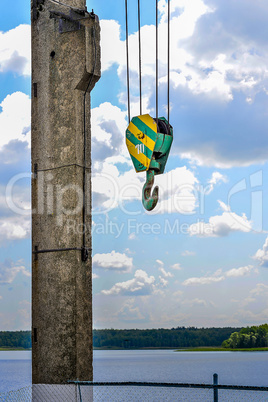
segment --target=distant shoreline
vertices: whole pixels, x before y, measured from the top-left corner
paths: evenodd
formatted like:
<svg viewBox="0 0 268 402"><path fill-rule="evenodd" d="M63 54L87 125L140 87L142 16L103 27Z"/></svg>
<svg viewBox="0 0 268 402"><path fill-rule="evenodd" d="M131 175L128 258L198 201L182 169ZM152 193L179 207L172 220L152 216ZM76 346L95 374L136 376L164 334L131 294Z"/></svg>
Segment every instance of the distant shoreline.
<svg viewBox="0 0 268 402"><path fill-rule="evenodd" d="M226 352L241 352L239 351L246 352L264 351L268 351L268 347L256 348L239 348L235 349L231 348L211 347L198 347L194 348L188 347L190 348L183 348L177 349L174 351L179 352L211 352L215 351Z"/></svg>
<svg viewBox="0 0 268 402"><path fill-rule="evenodd" d="M268 347L258 348L240 348L236 349L216 347L199 347L191 348L193 347L185 348L163 347L154 347L132 348L108 348L110 347L103 348L95 347L97 348L93 348L93 350L102 350L106 351L113 350L122 350L126 351L135 350L172 350L176 352L232 352L254 352L258 351L262 352L267 351L268 353ZM30 351L33 349L29 348L28 349L22 348L16 348L0 347L0 351Z"/></svg>
<svg viewBox="0 0 268 402"><path fill-rule="evenodd" d="M18 348L4 347L0 347L0 351L30 351L33 349L29 348Z"/></svg>
<svg viewBox="0 0 268 402"><path fill-rule="evenodd" d="M232 352L243 351L247 352L247 351L251 352L256 351L268 351L268 347L260 348L242 348L236 349L217 347L190 347L186 348L164 347L159 347L161 348L155 347L133 348L111 348L108 347L104 348L93 348L93 350L146 350L173 350L176 352L214 352L212 351Z"/></svg>

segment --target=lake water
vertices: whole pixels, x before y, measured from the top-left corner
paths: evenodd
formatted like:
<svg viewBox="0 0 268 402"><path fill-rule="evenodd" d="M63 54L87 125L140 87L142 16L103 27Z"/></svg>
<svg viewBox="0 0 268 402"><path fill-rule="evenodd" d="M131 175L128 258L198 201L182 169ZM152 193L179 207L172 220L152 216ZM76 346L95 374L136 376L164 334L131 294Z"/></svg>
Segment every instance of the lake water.
<svg viewBox="0 0 268 402"><path fill-rule="evenodd" d="M219 383L231 385L245 385L268 386L268 352L176 352L172 350L122 350L118 351L112 350L110 351L98 350L94 352L94 381L137 381L170 382L211 383L214 372L219 375Z"/></svg>
<svg viewBox="0 0 268 402"><path fill-rule="evenodd" d="M0 351L0 393L6 392L12 390L16 390L22 388L31 384L31 351Z"/></svg>
<svg viewBox="0 0 268 402"><path fill-rule="evenodd" d="M94 353L94 381L135 381L208 383L212 383L213 372L219 374L219 383L231 385L245 385L268 386L268 352L175 352L171 350L115 350L107 351L97 349ZM0 393L18 389L26 386L31 385L31 352L25 351L0 351ZM268 392L266 396L268 401Z"/></svg>

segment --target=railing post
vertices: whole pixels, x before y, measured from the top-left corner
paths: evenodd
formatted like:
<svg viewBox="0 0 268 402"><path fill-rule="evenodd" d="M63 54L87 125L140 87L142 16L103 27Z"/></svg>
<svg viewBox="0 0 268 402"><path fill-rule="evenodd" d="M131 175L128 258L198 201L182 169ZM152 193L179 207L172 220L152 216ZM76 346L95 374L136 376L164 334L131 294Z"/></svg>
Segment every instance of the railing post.
<svg viewBox="0 0 268 402"><path fill-rule="evenodd" d="M213 382L214 390L213 388L214 396L214 402L218 402L218 386L217 388L218 382L218 374L214 373L213 376Z"/></svg>
<svg viewBox="0 0 268 402"><path fill-rule="evenodd" d="M78 385L79 397L79 401L82 402L82 397L81 390L79 382Z"/></svg>

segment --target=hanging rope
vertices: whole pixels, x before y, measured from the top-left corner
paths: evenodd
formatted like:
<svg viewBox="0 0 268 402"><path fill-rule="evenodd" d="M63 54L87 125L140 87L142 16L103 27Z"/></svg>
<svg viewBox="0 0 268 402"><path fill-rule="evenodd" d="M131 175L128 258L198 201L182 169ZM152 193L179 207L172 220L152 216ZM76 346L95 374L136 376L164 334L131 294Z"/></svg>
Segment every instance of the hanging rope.
<svg viewBox="0 0 268 402"><path fill-rule="evenodd" d="M167 107L168 123L169 125L170 115L170 0L168 0L168 64L167 69L168 67L167 92Z"/></svg>
<svg viewBox="0 0 268 402"><path fill-rule="evenodd" d="M127 69L127 88L128 106L128 121L130 124L130 97L129 78L129 54L128 35L128 13L127 4L127 0L125 0L125 8L126 26L126 51Z"/></svg>
<svg viewBox="0 0 268 402"><path fill-rule="evenodd" d="M125 0L125 13L126 35L126 47L127 81L127 93L128 115L128 122L130 123L131 116L130 105L130 82L129 59L129 51L128 28L128 4L127 0ZM170 116L170 0L167 0L168 4L168 18L167 59L167 119L169 124ZM142 48L141 41L141 21L140 4L140 0L138 0L138 41L139 63L139 86L140 108L140 115L142 115L142 59L141 52ZM156 120L158 120L158 110L159 106L158 101L158 77L159 73L158 64L158 6L158 0L156 0L155 4L156 12L156 18L155 22L156 26L156 57L155 62L156 66L155 87L155 110Z"/></svg>
<svg viewBox="0 0 268 402"><path fill-rule="evenodd" d="M139 39L139 83L140 101L140 115L142 115L142 83L141 66L141 31L140 14L140 0L138 0L138 21Z"/></svg>
<svg viewBox="0 0 268 402"><path fill-rule="evenodd" d="M156 0L156 123L158 119L158 0Z"/></svg>
<svg viewBox="0 0 268 402"><path fill-rule="evenodd" d="M170 89L170 0L165 0L165 4L168 4L168 19L167 23L168 27L167 42L167 108L168 120L164 117L158 117L159 108L158 97L159 93L158 88L159 75L158 44L158 0L155 0L155 119L148 114L142 116L142 73L141 69L142 65L141 54L141 29L140 0L137 0L138 10L138 49L139 65L138 69L139 79L140 111L140 116L133 117L130 123L129 75L129 67L128 26L127 0L125 0L126 22L126 42L127 64L127 77L128 105L129 125L126 131L126 144L136 171L137 172L146 171L146 181L143 187L142 198L143 207L149 212L154 209L158 201L158 194L159 190L158 186L154 187L153 191L151 192L154 182L154 174L163 174L173 139L173 130L169 123L170 111L169 105ZM148 147L146 134L148 136L147 127L154 128L154 132L149 135L152 142L150 148ZM151 149L151 153L147 152L147 148Z"/></svg>

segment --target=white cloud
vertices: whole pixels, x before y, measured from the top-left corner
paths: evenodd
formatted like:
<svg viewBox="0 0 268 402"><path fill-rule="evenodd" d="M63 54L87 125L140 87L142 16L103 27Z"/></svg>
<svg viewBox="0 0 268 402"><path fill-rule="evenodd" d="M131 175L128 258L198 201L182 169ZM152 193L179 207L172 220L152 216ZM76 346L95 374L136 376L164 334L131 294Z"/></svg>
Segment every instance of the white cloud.
<svg viewBox="0 0 268 402"><path fill-rule="evenodd" d="M181 301L183 299L183 295L184 295L183 291L179 290L177 291L172 294L172 298L176 299L177 301Z"/></svg>
<svg viewBox="0 0 268 402"><path fill-rule="evenodd" d="M239 321L243 320L246 324L252 325L256 323L257 325L261 322L267 322L268 306L268 286L263 283L257 283L254 288L250 290L247 297L242 300L240 304L241 308L236 309L235 315Z"/></svg>
<svg viewBox="0 0 268 402"><path fill-rule="evenodd" d="M92 138L92 153L94 156L94 167L95 171L101 170L103 160L104 161L112 164L117 163L130 163L128 153L125 144L125 132L127 125L126 116L127 118L127 113L122 111L119 107L113 105L109 102L104 102L97 107L92 109L91 114Z"/></svg>
<svg viewBox="0 0 268 402"><path fill-rule="evenodd" d="M224 280L225 279L223 275L221 276L216 276L198 277L193 277L186 280L181 284L185 286L198 285L205 285L220 282Z"/></svg>
<svg viewBox="0 0 268 402"><path fill-rule="evenodd" d="M194 74L195 69L191 67L192 56L178 45L180 40L185 40L193 35L198 19L211 10L200 0L193 0L189 2L173 0L171 3L171 13L172 17L170 26L172 39L171 44L171 71L179 71L183 76L188 78L188 83L190 73ZM151 94L155 75L155 47L151 45L155 42L155 25L146 25L141 27L142 49L142 56L141 54L143 78L146 83L144 93L145 97L147 92ZM132 89L133 96L136 96L138 85L138 63L139 59L138 38L138 32L129 35L129 47L131 51L129 56L129 60ZM167 6L163 4L162 9L162 15L160 19L158 28L159 34L159 63L164 65L166 64L167 42ZM122 48L122 42L118 41L118 30L115 26L112 35L116 36L116 43L115 48L119 50L118 59L119 68L118 73L121 79L125 81L125 57L122 59L125 49L125 43ZM195 80L192 80L191 84L196 91L200 86L200 81L197 76ZM160 69L160 83L166 79L166 69ZM110 63L113 63L115 59L114 55L110 55Z"/></svg>
<svg viewBox="0 0 268 402"><path fill-rule="evenodd" d="M27 277L31 277L31 273L26 269L24 265L22 265L20 261L15 264L11 261L7 260L3 263L0 263L0 284L11 284L19 273L21 273Z"/></svg>
<svg viewBox="0 0 268 402"><path fill-rule="evenodd" d="M18 318L19 316L20 328L22 330L24 329L28 330L31 326L31 303L27 300L23 300L19 302L19 308L17 312Z"/></svg>
<svg viewBox="0 0 268 402"><path fill-rule="evenodd" d="M31 178L31 173L23 173L14 176L11 178L6 186L0 186L0 193L2 189L2 196L0 196L0 211L2 210L6 216L8 216L13 213L16 214L16 220L23 219L23 217L31 218L31 192L30 188Z"/></svg>
<svg viewBox="0 0 268 402"><path fill-rule="evenodd" d="M263 45L263 37L260 33L265 29L265 19L266 11L264 3L260 2L253 10L251 5L246 5L260 22L256 33L251 28L250 11L247 16L243 13L244 6L241 1L227 5L221 1L211 0L209 8L205 1L197 0L188 1L171 0L171 95L172 123L175 129L180 126L182 113L185 128L178 137L174 137L173 151L194 163L219 167L246 166L256 162L261 163L266 162L268 155L267 142L263 143L265 136L264 129L267 125L267 117L261 111L257 114L258 122L256 130L256 111L263 107L266 98L268 77L267 71L268 53ZM142 45L142 61L144 108L149 113L154 114L155 46L155 28L152 24L141 27ZM103 70L107 70L114 64L118 65L118 75L125 86L126 78L125 43L120 38L120 27L116 21L102 21L103 39ZM138 114L138 32L129 35L132 115ZM159 23L159 61L160 65L159 76L160 91L164 90L167 81L166 62L167 6L162 0L159 4L162 13ZM118 98L123 104L128 105L125 88ZM232 15L232 24L226 20L226 13ZM233 20L243 14L238 25ZM234 135L239 146L233 147ZM193 103L195 112L195 119L193 119ZM111 50L110 37L114 45ZM184 99L179 104L176 99ZM245 113L240 112L244 106Z"/></svg>
<svg viewBox="0 0 268 402"><path fill-rule="evenodd" d="M267 307L257 311L251 311L247 308L248 309L240 309L235 312L234 316L239 324L240 326L242 321L244 323L243 326L261 325L259 324L267 321L268 312L268 308Z"/></svg>
<svg viewBox="0 0 268 402"><path fill-rule="evenodd" d="M226 272L226 276L229 277L233 277L248 276L254 268L252 265L247 265L249 266L246 266L238 268L234 268Z"/></svg>
<svg viewBox="0 0 268 402"><path fill-rule="evenodd" d="M197 298L193 299L190 300L188 299L182 301L183 306L184 305L188 305L189 307L200 306L207 307L207 302L205 300Z"/></svg>
<svg viewBox="0 0 268 402"><path fill-rule="evenodd" d="M109 161L104 159L98 172L93 175L92 180L94 205L95 207L93 213L108 212L115 208L119 208L127 214L129 210L126 204L135 200L141 200L142 196L142 189L146 178L145 174L136 174L134 168L121 173L115 164L116 162ZM193 172L185 167L180 167L155 177L155 183L159 188L159 200L155 208L150 214L167 213L193 214L197 206L197 200L195 186L198 181ZM137 214L144 211L141 202L139 208L140 209L136 210ZM130 157L125 159L129 161Z"/></svg>
<svg viewBox="0 0 268 402"><path fill-rule="evenodd" d="M196 125L191 125L190 114L186 117L188 128L191 133L191 142L186 138L179 142L183 156L200 165L207 165L220 167L247 166L254 163L263 163L267 161L268 148L267 142L263 141L264 133L262 127L266 127L267 116L262 113L262 105L267 93L267 70L268 52L263 50L263 40L261 36L267 17L267 6L261 1L253 8L249 1L246 8L248 13L244 13L244 2L240 1L227 3L223 1L213 0L209 3L214 8L213 12L200 18L197 25L193 36L183 43L184 49L193 57L189 67L195 66L196 75L200 81L200 89L204 94L207 88L208 92L205 96L192 97L190 91L190 84L194 79L193 93L195 89L195 75L189 74L189 84L184 80L176 92L179 96L179 90L184 96L184 109L186 113L192 101L196 102L195 117ZM218 99L214 98L217 106L208 100L214 91L214 97L218 92ZM252 13L257 26L252 30ZM238 110L245 110L240 119ZM237 146L233 147L233 138L236 138ZM178 125L181 117L178 113L177 123ZM231 19L226 19L226 15L232 15ZM239 19L238 26L234 21ZM212 129L211 121L215 122ZM202 142L196 136L202 137ZM183 89L188 85L187 91ZM238 118L234 119L235 114ZM187 97L189 102L185 101Z"/></svg>
<svg viewBox="0 0 268 402"><path fill-rule="evenodd" d="M99 277L96 273L92 273L92 279L98 279Z"/></svg>
<svg viewBox="0 0 268 402"><path fill-rule="evenodd" d="M212 275L206 275L202 277L194 277L186 279L186 280L181 284L185 286L198 285L206 285L214 283L221 282L226 279L231 277L236 278L244 276L248 276L253 272L258 273L258 270L254 269L254 266L250 265L242 267L236 268L234 268L229 270L223 273L221 269L219 269Z"/></svg>
<svg viewBox="0 0 268 402"><path fill-rule="evenodd" d="M193 251L186 250L182 252L181 255L184 256L194 256L196 253Z"/></svg>
<svg viewBox="0 0 268 402"><path fill-rule="evenodd" d="M167 280L164 278L160 276L159 277L159 281L162 287L166 287L168 284L169 283L168 280Z"/></svg>
<svg viewBox="0 0 268 402"><path fill-rule="evenodd" d="M2 107L2 111L0 113L0 125L1 129L0 144L0 149L7 144L12 140L27 141L30 147L30 135L31 113L31 101L29 97L25 94L21 92L15 92L4 99L0 105Z"/></svg>
<svg viewBox="0 0 268 402"><path fill-rule="evenodd" d="M29 165L30 157L30 153L31 151L29 147L29 143L27 139L30 136L26 133L26 138L22 141L16 139L9 142L1 147L0 152L0 169L3 168L8 172L10 167L15 168L14 170L21 172L22 170L22 166L26 166ZM1 177L3 183L3 174Z"/></svg>
<svg viewBox="0 0 268 402"><path fill-rule="evenodd" d="M175 270L181 270L182 268L180 264L181 263L176 263L172 265L171 264L171 268Z"/></svg>
<svg viewBox="0 0 268 402"><path fill-rule="evenodd" d="M4 244L8 241L26 239L24 238L29 238L31 233L31 222L29 217L17 216L11 216L13 217L8 217L0 218L0 243Z"/></svg>
<svg viewBox="0 0 268 402"><path fill-rule="evenodd" d="M1 179L5 184L0 186L0 245L5 245L11 241L29 238L31 234L31 218L30 183L30 174L19 174L12 177L7 186L5 183L9 170L3 171ZM11 182L14 178L15 182ZM29 153L26 154L29 158ZM15 169L20 167L18 165Z"/></svg>
<svg viewBox="0 0 268 402"><path fill-rule="evenodd" d="M226 101L233 100L230 82L226 78L227 73L232 66L230 62L226 60L226 55L221 53L215 55L212 60L196 60L190 49L187 51L185 46L180 45L193 37L196 31L197 23L201 17L214 11L204 4L202 0L183 1L173 0L171 3L171 22L170 26L172 39L171 44L171 82L175 87L181 85L188 88L192 93L197 94L203 93L215 98L219 97ZM111 20L109 21L103 20L101 23L103 34L102 44L103 50L103 71L108 69L114 64L119 65L118 74L121 79L125 84L125 71L126 67L125 48L125 42L120 40L120 27L116 21ZM155 27L152 25L145 25L141 27L142 47L142 69L145 85L144 97L151 95L155 74L155 47L150 45L155 42ZM138 32L129 35L129 47L131 51L129 55L129 63L132 88L131 99L133 104L137 92L138 84L138 61L139 63ZM165 65L166 63L167 39L167 4L160 4L160 8L163 12L158 27L159 33L159 63ZM166 69L160 69L159 83L165 83L167 78L166 73ZM110 38L113 38L113 48L111 51ZM109 35L104 35L106 31ZM109 41L104 39L109 37Z"/></svg>
<svg viewBox="0 0 268 402"><path fill-rule="evenodd" d="M226 77L224 73L217 71L211 71L202 79L201 71L199 74L192 73L192 79L188 82L188 87L195 95L204 94L210 97L215 98L220 97L220 99L227 102L233 100L233 97L230 85L226 81Z"/></svg>
<svg viewBox="0 0 268 402"><path fill-rule="evenodd" d="M168 282L166 278L170 278L174 276L171 272L165 270L164 267L164 262L158 259L157 258L156 262L159 266L158 270L161 272L162 276L159 276L159 279L162 286L165 287L167 286Z"/></svg>
<svg viewBox="0 0 268 402"><path fill-rule="evenodd" d="M134 168L126 172L120 173L119 169L114 164L103 162L101 171L93 175L92 179L93 199L93 213L106 213L118 207L124 211L126 211L125 207L125 203L135 200L141 199L141 190L142 186L141 179L143 178L135 173Z"/></svg>
<svg viewBox="0 0 268 402"><path fill-rule="evenodd" d="M257 251L253 258L259 261L259 263L261 266L268 267L268 237L267 237L264 244L262 248L257 250Z"/></svg>
<svg viewBox="0 0 268 402"><path fill-rule="evenodd" d="M155 276L149 276L145 271L141 270L137 270L135 273L134 278L124 282L120 282L115 284L110 290L104 290L101 292L105 295L118 295L131 296L129 295L142 296L149 295L155 292L156 289L155 284Z"/></svg>
<svg viewBox="0 0 268 402"><path fill-rule="evenodd" d="M222 173L215 171L217 172L213 172L211 178L208 182L209 185L207 189L206 190L206 194L210 194L213 190L217 184L222 182L225 183L227 182L227 178L226 176L221 174Z"/></svg>
<svg viewBox="0 0 268 402"><path fill-rule="evenodd" d="M217 55L210 64L211 70L206 75L204 72L208 65L204 66L205 61L194 60L193 55L182 46L180 45L180 41L189 40L194 34L198 20L204 15L213 11L200 0L193 0L190 2L173 0L171 3L171 22L170 26L172 39L171 44L171 82L175 87L179 85L186 87L195 94L203 93L213 97L220 97L225 100L231 100L232 96L230 86L226 79L226 67L228 63L224 61L225 55L221 54ZM120 26L115 20L101 20L102 36L102 67L103 71L107 70L114 64L119 65L118 74L121 80L125 83L126 64L125 51L125 42L120 40ZM155 47L150 45L155 42L155 26L151 25L145 25L141 27L142 47L142 53L141 57L143 77L145 82L143 94L144 100L144 106L147 102L144 99L149 99L153 89L153 82L155 78ZM136 108L138 89L138 65L139 59L138 36L138 32L129 35L129 47L131 51L129 54L129 60L131 83L131 103L134 109ZM160 7L162 10L162 15L160 19L158 28L159 32L159 63L165 65L166 63L167 41L167 5L163 3ZM159 83L165 83L167 78L166 69L160 69ZM125 94L120 99L126 101ZM138 110L131 110L135 115ZM113 43L113 47L111 50L111 37ZM151 112L150 108L145 112ZM105 39L109 37L109 41Z"/></svg>
<svg viewBox="0 0 268 402"><path fill-rule="evenodd" d="M167 213L178 213L187 215L189 214L193 214L197 206L197 198L195 192L195 187L198 181L193 172L184 166L185 167L179 167L175 169L156 177L155 181L155 185L159 186L160 199L155 208L150 214Z"/></svg>
<svg viewBox="0 0 268 402"><path fill-rule="evenodd" d="M215 171L217 172L213 172L212 175L211 179L209 180L209 184L210 184L214 186L219 183L222 182L226 182L227 180L226 176L221 174L222 173Z"/></svg>
<svg viewBox="0 0 268 402"><path fill-rule="evenodd" d="M101 60L102 72L107 70L114 64L121 64L125 62L125 46L124 42L120 40L120 32L121 28L118 22L114 20L100 20L101 32ZM111 47L111 43L113 44Z"/></svg>
<svg viewBox="0 0 268 402"><path fill-rule="evenodd" d="M228 211L227 206L220 201L218 201L221 207L225 209L222 215L218 215L210 217L208 223L200 221L191 225L188 230L190 236L209 237L220 237L227 236L233 232L250 232L252 229L252 225L244 213L242 216L236 214L236 213Z"/></svg>
<svg viewBox="0 0 268 402"><path fill-rule="evenodd" d="M142 315L138 306L135 307L134 304L135 304L135 300L136 299L132 298L125 301L120 309L117 313L118 318L121 320L125 321L129 321L144 320L145 317Z"/></svg>
<svg viewBox="0 0 268 402"><path fill-rule="evenodd" d="M225 212L231 212L231 210L230 206L224 203L223 201L219 200L218 201L219 205L221 209Z"/></svg>
<svg viewBox="0 0 268 402"><path fill-rule="evenodd" d="M134 251L129 249L130 248L127 248L124 250L127 254L132 255L136 253Z"/></svg>
<svg viewBox="0 0 268 402"><path fill-rule="evenodd" d="M100 268L118 271L123 272L130 272L133 267L133 258L129 257L124 253L120 253L113 250L111 253L101 254L95 254L92 259L92 263L94 268Z"/></svg>
<svg viewBox="0 0 268 402"><path fill-rule="evenodd" d="M266 298L266 301L268 301L268 285L262 284L264 283L258 283L255 288L250 291L250 296L255 299L257 297L262 296Z"/></svg>
<svg viewBox="0 0 268 402"><path fill-rule="evenodd" d="M6 311L2 309L2 312L0 313L1 325L2 330L9 331L28 331L31 326L31 303L27 300L20 300L18 303L14 297L14 290L9 293L10 297L10 305L14 305L15 301L15 312L11 307L11 310ZM7 297L5 297L6 302Z"/></svg>
<svg viewBox="0 0 268 402"><path fill-rule="evenodd" d="M6 72L10 71L15 73L19 75L30 76L31 72L31 30L30 25L26 25L22 24L13 29L6 32L0 32L0 72Z"/></svg>
<svg viewBox="0 0 268 402"><path fill-rule="evenodd" d="M171 272L166 271L163 267L159 267L159 270L163 276L163 277L168 278L170 278L174 276Z"/></svg>

